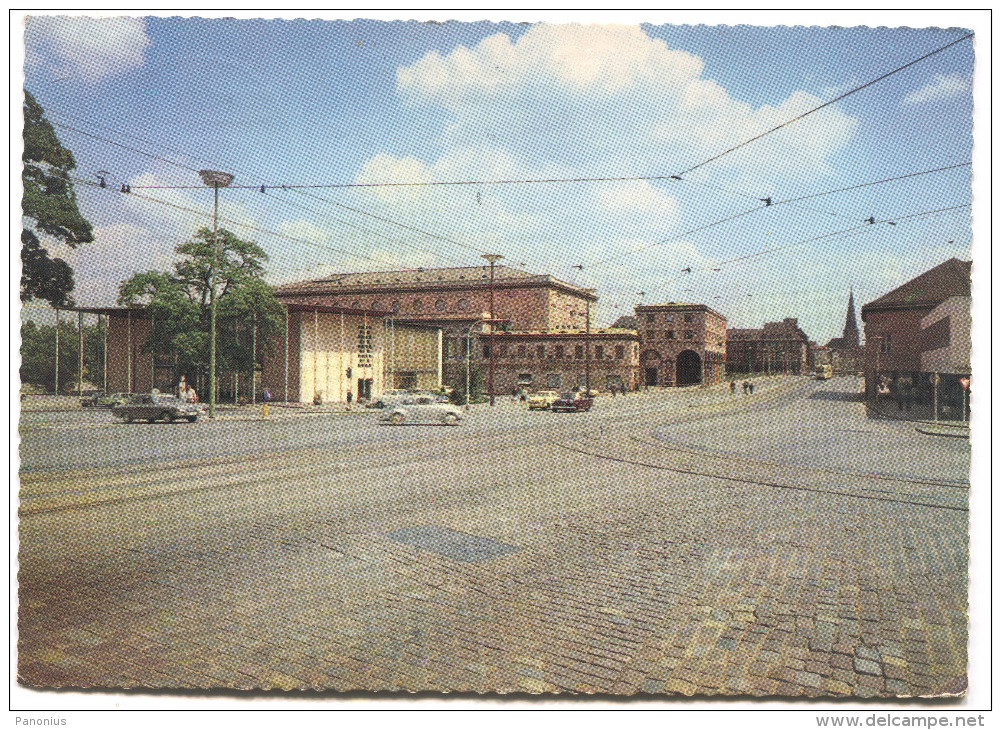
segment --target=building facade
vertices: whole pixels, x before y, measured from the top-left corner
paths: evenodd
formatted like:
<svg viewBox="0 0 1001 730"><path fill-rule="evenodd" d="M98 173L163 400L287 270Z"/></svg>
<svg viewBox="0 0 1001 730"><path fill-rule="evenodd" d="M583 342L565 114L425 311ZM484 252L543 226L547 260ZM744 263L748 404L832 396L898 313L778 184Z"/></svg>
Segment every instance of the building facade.
<svg viewBox="0 0 1001 730"><path fill-rule="evenodd" d="M570 330L554 332L534 331L508 331L496 333L493 340L495 351L495 387L498 393L511 393L516 390L567 390L586 387L601 391L636 389L639 383L639 337L635 330L606 328L590 331ZM484 339L481 346L480 362L489 361L489 339Z"/></svg>
<svg viewBox="0 0 1001 730"><path fill-rule="evenodd" d="M797 318L786 318L779 322L769 322L759 329L727 329L726 334L726 373L732 375L759 372L771 374L780 373L803 375L811 373L814 369L813 354L808 337L799 326Z"/></svg>
<svg viewBox="0 0 1001 730"><path fill-rule="evenodd" d="M662 304L640 305L634 309L640 338L639 373L640 385L647 387L665 387L701 384L710 385L720 383L725 379L726 321L724 316L702 304L669 302Z"/></svg>
<svg viewBox="0 0 1001 730"><path fill-rule="evenodd" d="M489 365L489 348L484 349L492 302L494 317L504 323L497 329L523 332L550 333L561 336L577 331L582 345L592 304L598 300L593 292L545 275L536 275L506 266L495 266L491 283L490 265L482 266L343 274L319 280L290 284L277 288L276 294L282 302L299 305L341 306L381 313L391 330L429 328L440 333L435 357L440 358L441 382L450 385L465 384L467 339L472 343L470 367L485 374ZM394 387L409 387L418 371L424 371L425 380L429 379L427 349L390 347ZM507 369L499 369L495 360L495 393L510 392Z"/></svg>
<svg viewBox="0 0 1001 730"><path fill-rule="evenodd" d="M882 385L895 392L901 382L922 403L931 397L934 373L958 386L959 378L969 376L971 261L947 260L861 308L865 334L864 367L867 394L873 399Z"/></svg>

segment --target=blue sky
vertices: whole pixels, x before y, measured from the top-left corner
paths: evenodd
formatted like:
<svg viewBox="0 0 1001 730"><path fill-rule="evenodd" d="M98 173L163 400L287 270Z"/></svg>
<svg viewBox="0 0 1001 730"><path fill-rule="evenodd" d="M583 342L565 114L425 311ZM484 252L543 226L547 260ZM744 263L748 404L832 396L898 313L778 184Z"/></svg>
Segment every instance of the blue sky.
<svg viewBox="0 0 1001 730"><path fill-rule="evenodd" d="M227 19L42 17L29 21L25 38L25 83L54 120L176 162L175 166L59 127L57 133L77 157L79 177L95 180L98 169L111 172L111 189L77 186L82 211L96 226L97 241L64 254L77 271L77 301L83 304L112 304L118 283L135 271L169 266L173 247L206 222L194 213L115 192L122 185L199 185L192 168L213 167L235 173L237 185L321 184L672 175L966 34L963 29L837 28L663 25L603 25ZM480 251L500 252L507 263L598 289L598 324L608 324L641 301L698 300L726 314L730 326L748 327L796 316L809 336L821 342L840 334L849 285L859 306L951 256L970 258L969 211L880 225L728 264L721 262L860 225L868 216L884 219L971 202L969 167L762 210L688 237L678 234L756 206L758 198L784 199L971 160L973 43L966 41L687 175L682 180L436 187L311 189L318 199L286 191L224 190L220 215L289 236L285 239L229 225L238 235L258 241L271 256L268 279L277 283L356 269L478 264ZM143 191L159 201L211 212L211 192L195 189ZM358 211L410 226L404 229Z"/></svg>

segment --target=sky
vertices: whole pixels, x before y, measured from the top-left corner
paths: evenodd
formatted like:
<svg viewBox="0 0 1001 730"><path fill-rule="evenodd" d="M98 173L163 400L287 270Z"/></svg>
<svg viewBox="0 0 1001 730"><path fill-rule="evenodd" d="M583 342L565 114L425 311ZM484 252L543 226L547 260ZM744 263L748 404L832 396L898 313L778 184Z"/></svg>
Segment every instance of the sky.
<svg viewBox="0 0 1001 730"><path fill-rule="evenodd" d="M120 282L135 272L170 268L174 247L211 222L212 190L202 187L196 171L206 167L234 173L234 187L220 191L221 225L260 244L269 255L267 279L274 284L363 270L483 264L482 253L503 254L502 263L598 290L597 323L604 327L642 302L696 301L723 313L730 327L759 327L765 322L795 316L809 337L821 343L841 334L850 287L858 307L950 257L971 258L970 208L902 218L972 203L969 166L770 207L761 199L784 200L972 161L974 43L968 39L715 160L710 158L966 35L964 28L770 27L711 25L293 20L233 18L33 16L24 30L24 81L77 159L76 177L95 183L103 170L108 187L76 186L81 211L94 224L96 241L73 250L46 242L75 268L78 305L113 306ZM280 188L284 185L344 185L472 181L474 185ZM667 179L490 184L498 180L667 177Z"/></svg>

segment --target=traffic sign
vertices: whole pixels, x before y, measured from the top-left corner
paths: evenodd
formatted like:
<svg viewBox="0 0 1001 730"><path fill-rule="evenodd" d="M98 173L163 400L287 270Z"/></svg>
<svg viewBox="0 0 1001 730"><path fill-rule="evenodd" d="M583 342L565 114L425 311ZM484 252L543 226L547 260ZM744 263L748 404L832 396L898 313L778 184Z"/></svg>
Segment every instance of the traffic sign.
<svg viewBox="0 0 1001 730"><path fill-rule="evenodd" d="M968 377L964 378L960 378L959 381L963 389L966 390L968 389L970 383L970 379L971 378Z"/></svg>

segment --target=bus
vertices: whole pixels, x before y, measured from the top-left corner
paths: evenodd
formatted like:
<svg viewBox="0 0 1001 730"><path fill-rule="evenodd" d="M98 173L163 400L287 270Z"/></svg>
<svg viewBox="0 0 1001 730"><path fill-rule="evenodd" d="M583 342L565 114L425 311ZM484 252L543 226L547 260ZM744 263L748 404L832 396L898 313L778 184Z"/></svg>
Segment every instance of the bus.
<svg viewBox="0 0 1001 730"><path fill-rule="evenodd" d="M826 380L831 378L833 374L833 367L829 364L824 364L826 365L821 365L816 368L816 379L821 380Z"/></svg>

